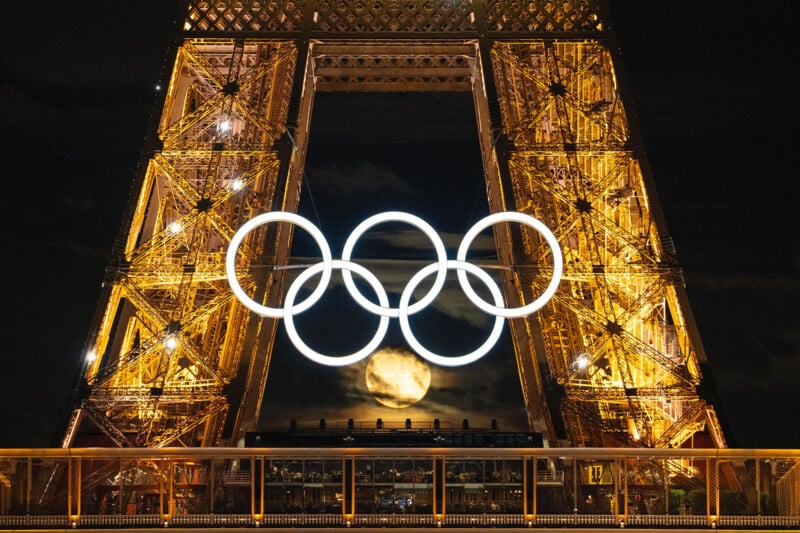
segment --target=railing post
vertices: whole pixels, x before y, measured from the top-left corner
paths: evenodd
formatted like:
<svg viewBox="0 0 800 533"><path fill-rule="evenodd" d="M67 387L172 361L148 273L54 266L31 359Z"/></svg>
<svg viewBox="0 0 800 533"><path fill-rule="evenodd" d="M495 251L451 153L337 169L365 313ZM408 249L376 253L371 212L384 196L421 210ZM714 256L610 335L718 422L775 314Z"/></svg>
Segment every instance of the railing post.
<svg viewBox="0 0 800 533"><path fill-rule="evenodd" d="M32 486L32 470L33 472L32 464L33 458L28 456L27 465L26 488L26 514L29 515L31 514L31 508Z"/></svg>
<svg viewBox="0 0 800 533"><path fill-rule="evenodd" d="M719 514L719 461L711 458L706 458L706 472L707 512L707 516L709 523L715 525Z"/></svg>
<svg viewBox="0 0 800 533"><path fill-rule="evenodd" d="M627 465L624 459L615 458L617 478L614 489L614 499L615 505L614 514L616 515L618 522L623 523L627 520L628 502L628 488L626 467Z"/></svg>
<svg viewBox="0 0 800 533"><path fill-rule="evenodd" d="M760 458L756 457L755 462L755 478L756 500L756 513L758 516L762 516L761 501L761 482L760 465L761 461Z"/></svg>
<svg viewBox="0 0 800 533"><path fill-rule="evenodd" d="M345 524L349 525L353 518L355 513L355 477L354 473L355 467L355 461L353 457L343 457L342 468L343 474L342 478L343 488L342 508L343 520Z"/></svg>
<svg viewBox="0 0 800 533"><path fill-rule="evenodd" d="M573 486L572 488L573 498L572 506L573 514L578 514L578 481L577 458L572 458L572 472Z"/></svg>
<svg viewBox="0 0 800 533"><path fill-rule="evenodd" d="M66 492L67 504L67 514L71 522L74 520L73 515L73 499L72 495L74 488L74 481L72 473L73 471L73 458L68 456L67 461L67 488ZM57 463L54 468L58 467Z"/></svg>
<svg viewBox="0 0 800 533"><path fill-rule="evenodd" d="M263 489L264 481L264 457L255 458L254 456L251 460L251 517L256 521L260 521L264 513L264 493Z"/></svg>
<svg viewBox="0 0 800 533"><path fill-rule="evenodd" d="M167 459L159 462L161 469L159 480L160 488L159 509L161 518L165 525L170 521L173 515L174 484L173 481L173 463L171 459ZM122 514L122 502L120 502L120 511ZM163 467L166 460L166 468Z"/></svg>
<svg viewBox="0 0 800 533"><path fill-rule="evenodd" d="M662 461L663 474L664 500L664 514L668 515L670 511L669 509L670 505L669 492L669 461L666 459Z"/></svg>
<svg viewBox="0 0 800 533"><path fill-rule="evenodd" d="M67 498L67 513L71 522L74 524L80 519L81 497L81 459L70 457L67 462L68 466L67 477L68 477Z"/></svg>
<svg viewBox="0 0 800 533"><path fill-rule="evenodd" d="M444 457L433 457L433 511L434 519L438 521L443 520L445 515L446 501L445 493L446 491L446 461Z"/></svg>
<svg viewBox="0 0 800 533"><path fill-rule="evenodd" d="M524 496L523 509L524 518L531 523L536 519L537 511L537 483L538 467L536 457L523 457L523 492Z"/></svg>

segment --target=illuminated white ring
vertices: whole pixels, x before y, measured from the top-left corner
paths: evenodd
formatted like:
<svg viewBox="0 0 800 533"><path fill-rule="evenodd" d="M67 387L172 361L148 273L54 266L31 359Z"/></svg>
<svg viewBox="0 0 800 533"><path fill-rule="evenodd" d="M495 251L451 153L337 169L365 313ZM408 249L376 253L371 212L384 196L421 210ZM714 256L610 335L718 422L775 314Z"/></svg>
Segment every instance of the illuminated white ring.
<svg viewBox="0 0 800 533"><path fill-rule="evenodd" d="M277 318L283 318L287 317L286 308L275 308L262 305L250 298L244 291L238 281L235 268L237 251L245 236L256 227L272 222L287 222L292 223L306 230L313 238L320 248L322 259L320 266L322 273L318 286L306 299L292 309L294 313L300 313L310 308L321 298L330 281L332 269L332 255L327 241L321 231L312 223L303 217L290 212L269 212L257 216L242 225L231 240L226 257L226 274L232 290L241 303L254 312L262 316Z"/></svg>
<svg viewBox="0 0 800 533"><path fill-rule="evenodd" d="M413 292L422 279L438 269L438 264L431 264L417 272L409 281L401 294L399 306L400 313L399 317L400 327L407 342L417 354L430 362L441 366L454 367L466 365L478 360L493 348L501 336L504 320L501 316L495 314L495 323L489 336L483 344L470 353L460 356L443 356L430 351L417 340L411 329L408 317L409 302ZM448 260L446 263L447 269L457 269L459 274L468 272L477 276L489 289L498 308L503 305L503 297L501 291L490 275L477 266L461 261ZM470 298L473 303L480 299L476 294L476 299Z"/></svg>
<svg viewBox="0 0 800 533"><path fill-rule="evenodd" d="M294 325L294 300L301 286L311 277L321 271L326 272L323 263L318 263L303 271L291 284L285 297L284 306L285 313L284 322L287 335L297 349L310 360L326 366L344 366L356 363L368 356L376 350L385 337L389 323L389 317L381 316L376 334L362 349L348 355L340 356L328 356L315 351L306 344L300 337ZM388 307L389 303L387 295L380 281L370 271L358 264L341 260L332 260L332 269L340 269L344 272L352 271L362 276L374 289L382 306Z"/></svg>
<svg viewBox="0 0 800 533"><path fill-rule="evenodd" d="M447 270L447 251L441 238L432 226L419 217L403 212L390 211L373 215L362 222L349 234L342 251L342 261L350 261L353 250L358 240L365 231L378 224L386 222L403 222L418 228L431 240L437 255L437 275L432 286L426 295L408 308L407 314L413 314L422 310L436 298L446 282ZM349 271L344 270L342 274L345 285L353 299L366 310L378 315L395 318L399 317L400 313L398 308L389 308L388 304L384 306L378 306L363 296L355 284Z"/></svg>
<svg viewBox="0 0 800 533"><path fill-rule="evenodd" d="M529 315L543 307L554 294L560 282L563 270L563 258L556 238L547 226L532 216L517 212L500 212L488 216L480 220L464 235L456 255L457 261L465 261L468 249L475 237L486 228L499 222L517 222L531 227L537 231L544 237L552 251L553 261L553 274L549 284L544 292L530 304L515 308L508 308L492 305L480 298L471 286L465 272L459 268L457 275L463 291L474 304L486 313L507 318L515 318Z"/></svg>

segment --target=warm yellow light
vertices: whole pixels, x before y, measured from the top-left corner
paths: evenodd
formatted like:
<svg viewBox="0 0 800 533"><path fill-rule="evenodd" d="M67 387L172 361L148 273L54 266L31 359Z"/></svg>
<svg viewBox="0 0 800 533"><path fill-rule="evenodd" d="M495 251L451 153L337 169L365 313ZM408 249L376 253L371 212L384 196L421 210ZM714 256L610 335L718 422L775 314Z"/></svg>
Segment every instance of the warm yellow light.
<svg viewBox="0 0 800 533"><path fill-rule="evenodd" d="M636 422L633 418L629 418L628 420L629 434L631 435L632 439L637 441L641 438Z"/></svg>
<svg viewBox="0 0 800 533"><path fill-rule="evenodd" d="M173 335L168 335L165 340L164 343L164 349L168 351L169 352L173 351L176 348L177 344L177 340L175 336Z"/></svg>
<svg viewBox="0 0 800 533"><path fill-rule="evenodd" d="M385 348L376 352L370 357L365 374L367 388L379 403L391 408L403 408L408 407L418 402L427 394L431 380L431 371L427 363L412 353L404 350L391 348Z"/></svg>

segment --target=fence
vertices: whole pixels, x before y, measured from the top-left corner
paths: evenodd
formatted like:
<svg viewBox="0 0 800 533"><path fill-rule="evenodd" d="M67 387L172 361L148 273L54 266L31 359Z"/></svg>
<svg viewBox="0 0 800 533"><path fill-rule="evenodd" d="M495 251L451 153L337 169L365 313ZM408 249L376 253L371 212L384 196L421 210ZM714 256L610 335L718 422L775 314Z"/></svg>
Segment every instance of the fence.
<svg viewBox="0 0 800 533"><path fill-rule="evenodd" d="M0 450L0 528L66 528L70 527L135 528L172 526L197 527L467 527L671 527L800 528L800 450L742 450L474 448L238 448L182 449L88 449Z"/></svg>

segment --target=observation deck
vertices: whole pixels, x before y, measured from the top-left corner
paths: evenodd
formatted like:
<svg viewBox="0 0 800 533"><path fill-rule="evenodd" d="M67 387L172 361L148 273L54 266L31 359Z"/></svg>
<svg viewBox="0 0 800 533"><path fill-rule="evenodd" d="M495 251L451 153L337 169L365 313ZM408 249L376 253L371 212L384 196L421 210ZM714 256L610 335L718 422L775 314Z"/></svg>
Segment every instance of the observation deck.
<svg viewBox="0 0 800 533"><path fill-rule="evenodd" d="M447 447L432 439L431 447L349 447L344 439L348 432L338 432L344 446L325 448L304 447L124 449L0 449L0 530L196 528L234 529L245 528L401 528L545 528L554 529L595 528L800 530L800 450L543 448L527 447Z"/></svg>

